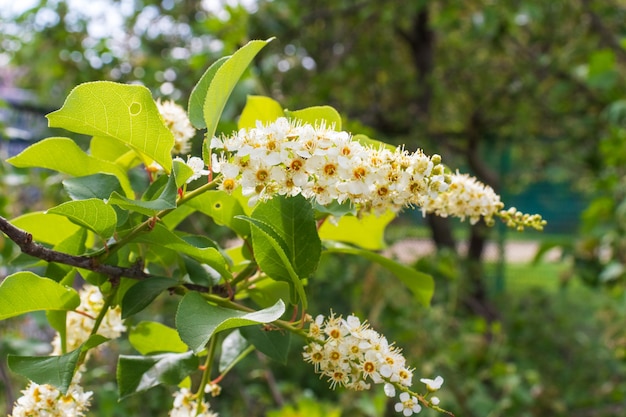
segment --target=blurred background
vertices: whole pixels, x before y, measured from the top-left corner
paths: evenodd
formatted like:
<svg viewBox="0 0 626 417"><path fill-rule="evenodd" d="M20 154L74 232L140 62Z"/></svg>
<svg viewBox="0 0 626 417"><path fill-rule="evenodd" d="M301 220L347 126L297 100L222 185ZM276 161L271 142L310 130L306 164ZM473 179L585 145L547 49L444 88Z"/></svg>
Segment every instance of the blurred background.
<svg viewBox="0 0 626 417"><path fill-rule="evenodd" d="M622 0L247 0L163 1L141 0L0 0L0 215L10 218L31 210L44 209L64 197L54 173L16 170L3 161L38 139L67 133L48 130L44 114L59 108L72 87L83 82L101 80L144 84L158 97L174 100L184 106L195 83L215 59L232 53L251 39L277 38L264 49L235 91L219 128L231 133L248 94L268 95L292 110L315 105L331 104L345 117L344 129L430 154L439 153L446 164L472 174L499 191L504 202L525 212L541 214L549 222L544 232L518 232L423 216L419 210L405 212L388 227L386 253L436 276L436 294L431 308L416 307L403 287L384 271L356 258L326 257L310 286L313 313L357 313L402 347L417 376L446 378L441 405L462 417L523 416L626 416L626 1ZM382 393L330 391L300 359L299 346L295 346L288 367L257 356L224 379L222 396L211 402L221 416L379 416L395 414ZM5 354L46 351L47 341L42 317L32 315L17 327L14 321L0 323L0 411L12 404L25 382L6 370ZM165 387L118 403L109 361L101 361L90 379L97 383L92 416L165 416L172 400ZM0 239L0 278L11 272L15 247ZM202 136L194 142L194 154L199 154Z"/></svg>

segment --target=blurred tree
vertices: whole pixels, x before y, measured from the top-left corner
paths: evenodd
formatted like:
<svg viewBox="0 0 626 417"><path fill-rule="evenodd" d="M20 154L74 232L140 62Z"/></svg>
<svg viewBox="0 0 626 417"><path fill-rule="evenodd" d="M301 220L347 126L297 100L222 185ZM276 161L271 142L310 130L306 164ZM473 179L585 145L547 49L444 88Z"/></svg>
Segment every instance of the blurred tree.
<svg viewBox="0 0 626 417"><path fill-rule="evenodd" d="M71 88L79 83L96 80L109 80L123 82L140 82L153 89L155 95L186 102L194 84L213 60L231 52L247 42L247 26L249 10L241 5L229 6L216 2L140 0L134 1L92 0L88 9L78 1L42 1L17 16L9 16L7 11L1 14L4 35L0 56L0 61L6 62L18 76L11 80L16 86L36 92L42 103L52 108L58 107Z"/></svg>

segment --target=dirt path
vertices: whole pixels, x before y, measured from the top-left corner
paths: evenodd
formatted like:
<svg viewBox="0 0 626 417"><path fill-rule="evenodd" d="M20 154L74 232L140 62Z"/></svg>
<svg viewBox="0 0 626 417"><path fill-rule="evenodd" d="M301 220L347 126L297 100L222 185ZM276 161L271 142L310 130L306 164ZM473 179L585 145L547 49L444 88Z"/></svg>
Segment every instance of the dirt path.
<svg viewBox="0 0 626 417"><path fill-rule="evenodd" d="M412 263L421 257L433 253L435 248L431 240L427 239L407 239L390 246L385 252L386 255L396 259L404 263ZM508 241L505 246L505 258L507 262L516 263L530 262L534 257L539 247L539 243L531 241ZM498 261L498 247L496 243L490 242L485 249L485 260L490 261ZM561 252L557 249L551 249L544 257L545 260L552 261L558 260ZM467 250L467 245L463 242L459 248L462 254Z"/></svg>

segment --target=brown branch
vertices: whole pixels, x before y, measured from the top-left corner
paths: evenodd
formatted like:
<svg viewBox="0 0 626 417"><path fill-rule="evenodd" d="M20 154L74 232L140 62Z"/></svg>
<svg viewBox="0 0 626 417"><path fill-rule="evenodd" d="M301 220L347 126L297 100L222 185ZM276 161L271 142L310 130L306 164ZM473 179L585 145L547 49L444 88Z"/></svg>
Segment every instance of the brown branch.
<svg viewBox="0 0 626 417"><path fill-rule="evenodd" d="M137 279L144 279L150 276L143 271L143 266L142 262L138 262L130 267L123 267L99 263L94 257L72 255L52 250L34 242L31 234L23 230L16 227L4 218L0 216L0 229L5 235L19 246L22 252L26 254L48 262L54 262L88 270L106 275L114 279L122 277Z"/></svg>
<svg viewBox="0 0 626 417"><path fill-rule="evenodd" d="M143 271L143 263L139 261L130 267L122 267L113 265L103 264L93 257L72 255L49 249L33 241L31 234L13 225L0 215L0 230L11 240L19 246L22 252L26 254L48 262L58 263L80 268L107 275L112 282L118 280L122 277L140 280L146 279L153 276ZM189 290L204 293L212 293L225 297L229 297L229 292L225 285L216 285L209 287L191 283L180 284Z"/></svg>

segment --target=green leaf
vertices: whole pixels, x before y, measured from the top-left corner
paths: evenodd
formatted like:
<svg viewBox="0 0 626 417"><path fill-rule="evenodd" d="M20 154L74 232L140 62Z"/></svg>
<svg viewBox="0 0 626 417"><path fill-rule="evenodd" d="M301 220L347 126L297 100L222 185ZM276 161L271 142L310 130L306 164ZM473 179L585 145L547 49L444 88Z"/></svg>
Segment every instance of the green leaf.
<svg viewBox="0 0 626 417"><path fill-rule="evenodd" d="M142 163L141 155L122 142L106 137L95 136L91 139L89 151L91 155L99 159L112 162L124 169L126 171Z"/></svg>
<svg viewBox="0 0 626 417"><path fill-rule="evenodd" d="M33 236L33 240L52 245L56 245L66 240L74 235L81 230L81 227L73 223L64 216L52 214L48 214L41 212L31 212L11 220L13 225L29 233Z"/></svg>
<svg viewBox="0 0 626 417"><path fill-rule="evenodd" d="M108 199L113 192L123 193L119 180L115 176L107 174L94 174L81 177L65 179L62 183L69 196L74 200L84 200L92 198L104 199Z"/></svg>
<svg viewBox="0 0 626 417"><path fill-rule="evenodd" d="M75 350L64 355L43 357L8 355L7 361L10 369L14 372L25 377L38 384L49 384L58 388L62 393L66 393L71 383L78 360L82 352L97 346L109 339L99 335L92 335L88 340Z"/></svg>
<svg viewBox="0 0 626 417"><path fill-rule="evenodd" d="M274 306L254 312L247 312L219 307L209 304L199 293L191 292L184 296L179 305L176 315L176 327L181 338L194 352L199 352L204 349L206 344L215 333L224 330L262 323L269 323L279 319L285 311L285 304L280 299Z"/></svg>
<svg viewBox="0 0 626 417"><path fill-rule="evenodd" d="M164 277L151 277L137 283L127 290L122 300L122 318L125 319L141 311L145 308L159 295L164 291L179 284L175 279Z"/></svg>
<svg viewBox="0 0 626 417"><path fill-rule="evenodd" d="M186 183L188 179L192 177L194 173L193 169L183 162L179 160L174 160L173 163L174 175L176 182L176 188L180 188Z"/></svg>
<svg viewBox="0 0 626 417"><path fill-rule="evenodd" d="M228 271L226 261L221 253L216 249L212 247L208 247L200 248L192 245L171 231L161 224L156 224L154 228L148 233L138 235L133 241L140 243L146 243L151 245L164 247L190 256L198 261L206 264L217 271L226 279L232 279L232 274Z"/></svg>
<svg viewBox="0 0 626 417"><path fill-rule="evenodd" d="M38 167L54 170L77 177L87 176L92 174L105 173L114 175L119 181L126 195L130 196L134 195L130 182L126 173L122 168L110 162L97 159L86 154L75 142L68 138L58 137L51 137L35 143L27 148L19 154L6 161L19 168Z"/></svg>
<svg viewBox="0 0 626 417"><path fill-rule="evenodd" d="M117 216L115 211L111 206L106 204L102 200L95 198L90 199L66 202L48 210L49 213L61 215L66 217L71 221L79 225L92 231L104 239L107 239L114 235L117 223Z"/></svg>
<svg viewBox="0 0 626 417"><path fill-rule="evenodd" d="M429 306L434 292L434 281L432 276L416 270L416 269L400 264L395 261L373 252L349 246L334 242L325 242L328 253L341 253L357 255L377 263L386 268L399 278L411 291L418 302L425 306Z"/></svg>
<svg viewBox="0 0 626 417"><path fill-rule="evenodd" d="M31 272L24 271L7 276L0 284L0 320L34 311L43 310L73 310L78 307L80 303L80 299L76 291L70 288L60 284L53 280L39 276Z"/></svg>
<svg viewBox="0 0 626 417"><path fill-rule="evenodd" d="M177 189L175 175L170 175L167 179L166 185L162 190L160 194L153 199L147 200L134 200L123 196L116 192L112 193L107 203L116 205L126 210L134 211L149 216L153 216L160 211L176 208Z"/></svg>
<svg viewBox="0 0 626 417"><path fill-rule="evenodd" d="M246 104L238 120L238 129L246 128L245 129L255 128L257 123L267 124L275 121L276 119L285 115L282 107L278 102L268 97L262 96L249 95L246 100Z"/></svg>
<svg viewBox="0 0 626 417"><path fill-rule="evenodd" d="M311 203L302 196L290 197L278 196L256 207L250 218L240 217L250 222L252 226L252 241L255 258L262 271L272 278L276 280L289 282L305 304L306 302L301 280L312 274L317 268L321 252L321 244L318 234ZM291 303L297 303L296 299L292 296Z"/></svg>
<svg viewBox="0 0 626 417"><path fill-rule="evenodd" d="M271 358L283 364L287 363L291 340L291 333L289 332L284 333L276 330L264 331L260 326L251 326L240 329L242 335L262 353Z"/></svg>
<svg viewBox="0 0 626 417"><path fill-rule="evenodd" d="M353 136L353 140L357 141L361 144L365 146L371 146L377 149L386 149L391 151L395 151L396 147L390 144L370 138L363 134L357 134Z"/></svg>
<svg viewBox="0 0 626 417"><path fill-rule="evenodd" d="M203 114L207 129L206 137L209 139L204 143L203 156L207 165L211 162L209 159L210 150L208 148L210 139L214 136L220 118L226 103L232 91L242 75L259 51L274 38L265 41L259 40L254 40L249 42L237 51L219 66L210 82L203 105Z"/></svg>
<svg viewBox="0 0 626 417"><path fill-rule="evenodd" d="M171 385L176 385L189 375L198 369L199 362L197 357L191 352L173 353L150 356L140 356L120 355L118 360L117 373L118 392L121 400L135 393L145 391L160 384Z"/></svg>
<svg viewBox="0 0 626 417"><path fill-rule="evenodd" d="M207 127L204 118L204 105L209 87L217 71L231 56L225 56L216 61L207 69L193 89L190 96L188 106L189 120L196 129L202 129Z"/></svg>
<svg viewBox="0 0 626 417"><path fill-rule="evenodd" d="M387 225L395 218L395 214L389 211L379 216L372 214L364 215L360 217L352 216L343 216L336 225L327 221L323 223L319 230L319 235L322 240L333 240L353 244L365 249L376 250L384 249L386 246L384 239L384 232Z"/></svg>
<svg viewBox="0 0 626 417"><path fill-rule="evenodd" d="M132 328L129 334L129 340L131 344L140 354L145 355L168 352L178 353L182 353L188 350L187 346L180 338L176 330L158 322L146 321L142 321Z"/></svg>
<svg viewBox="0 0 626 417"><path fill-rule="evenodd" d="M236 217L244 214L245 212L242 206L237 198L221 190L212 190L203 193L189 201L185 204L209 216L214 220L216 224L226 226L235 231L240 236L244 237L250 235L250 227L248 223Z"/></svg>
<svg viewBox="0 0 626 417"><path fill-rule="evenodd" d="M50 127L60 127L74 132L92 136L108 137L126 144L136 151L161 165L168 174L171 169L172 163L171 150L174 144L174 138L172 133L165 125L162 119L150 92L145 86L137 85L128 85L105 81L83 83L71 91L61 109L47 115Z"/></svg>
<svg viewBox="0 0 626 417"><path fill-rule="evenodd" d="M327 128L332 128L336 131L341 131L342 122L341 117L337 110L330 106L314 106L303 109L294 111L285 110L285 113L288 118L310 124L314 126L320 126L324 123Z"/></svg>

